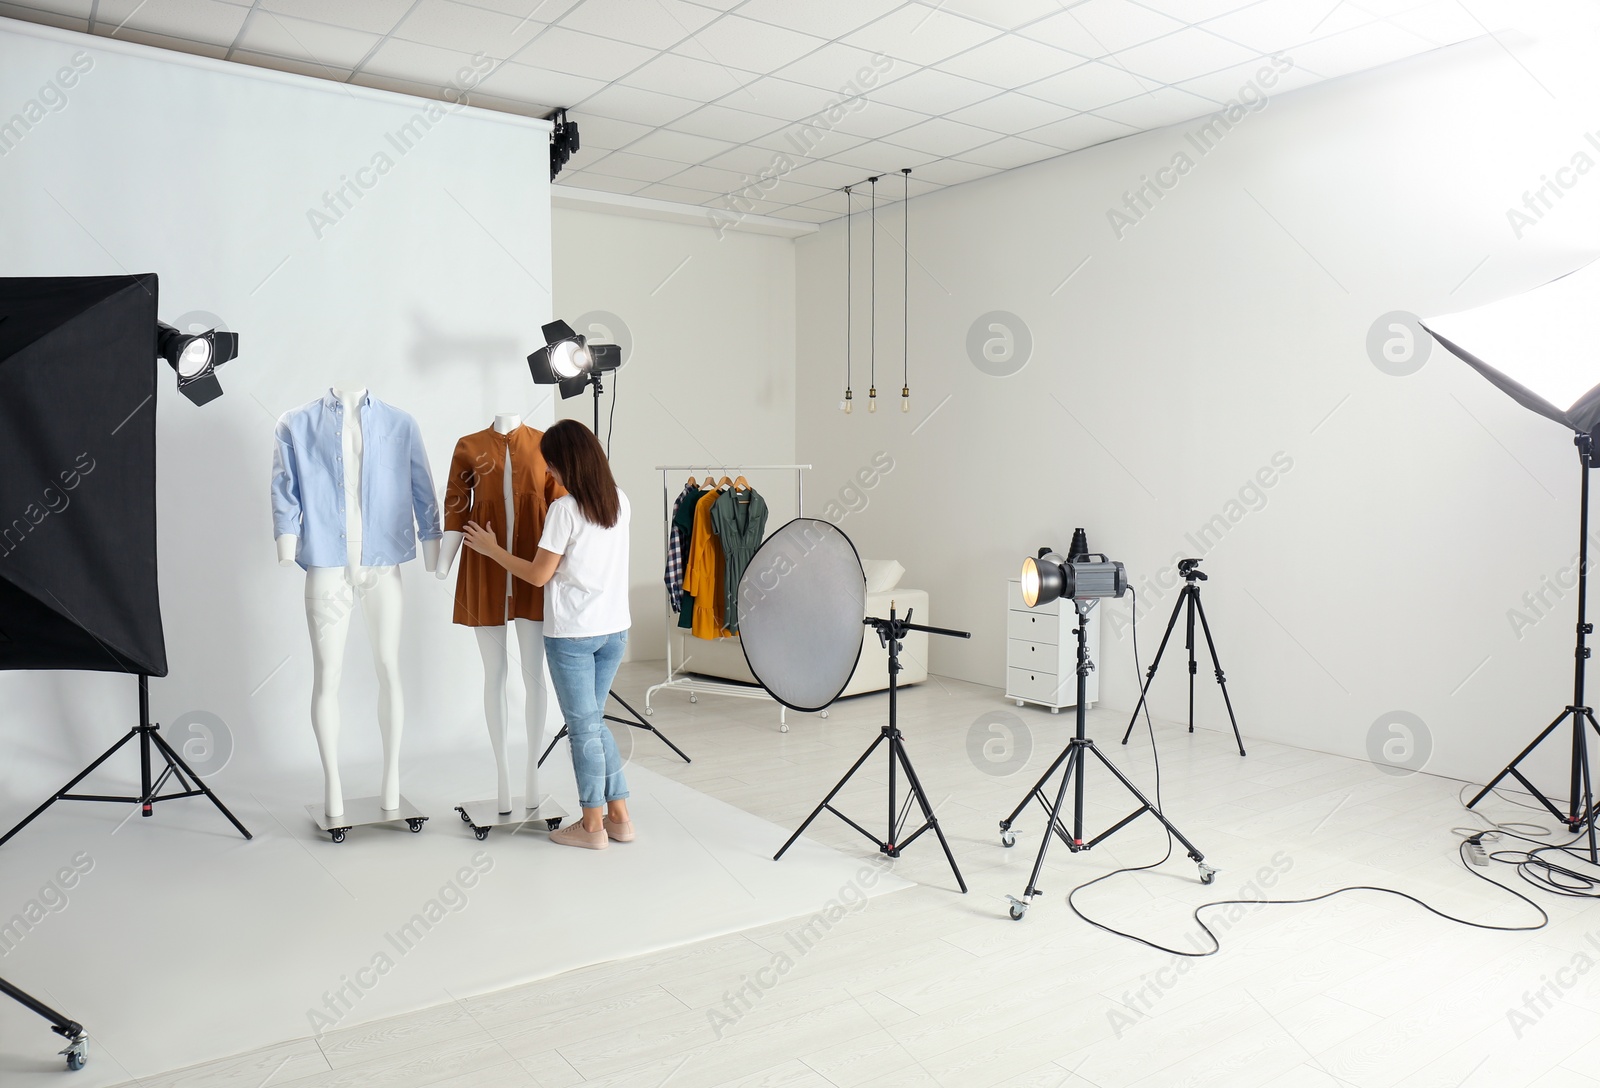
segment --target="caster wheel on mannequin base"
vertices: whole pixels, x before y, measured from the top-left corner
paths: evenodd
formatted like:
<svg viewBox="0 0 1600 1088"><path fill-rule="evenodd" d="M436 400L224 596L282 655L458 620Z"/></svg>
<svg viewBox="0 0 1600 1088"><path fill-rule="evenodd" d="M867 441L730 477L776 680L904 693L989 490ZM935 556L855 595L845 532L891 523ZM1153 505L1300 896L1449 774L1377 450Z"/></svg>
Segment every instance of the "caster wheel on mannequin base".
<svg viewBox="0 0 1600 1088"><path fill-rule="evenodd" d="M427 818L402 795L397 808L385 809L381 807L381 797L369 797L346 800L344 814L329 818L321 805L306 805L306 811L320 830L329 834L331 842L343 843L348 832L357 827L404 822L413 833L419 832Z"/></svg>
<svg viewBox="0 0 1600 1088"><path fill-rule="evenodd" d="M512 797L511 811L502 813L496 798L465 802L456 808L481 842L493 828L507 828L513 833L540 820L550 830L558 829L568 813L547 794L536 807L526 807L524 797Z"/></svg>

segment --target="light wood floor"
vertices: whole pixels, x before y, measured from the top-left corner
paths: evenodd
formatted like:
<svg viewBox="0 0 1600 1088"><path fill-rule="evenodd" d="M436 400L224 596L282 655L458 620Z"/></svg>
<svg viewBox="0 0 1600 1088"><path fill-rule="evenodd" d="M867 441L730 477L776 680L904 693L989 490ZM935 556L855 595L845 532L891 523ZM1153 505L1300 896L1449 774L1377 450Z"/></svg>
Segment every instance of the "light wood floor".
<svg viewBox="0 0 1600 1088"><path fill-rule="evenodd" d="M1220 956L1183 960L1095 930L1070 913L1065 893L1095 875L1160 858L1167 840L1148 815L1086 854L1054 849L1041 882L1044 892L1021 923L1007 919L1005 894L1021 894L1037 846L1041 814L1025 813L1015 849L1001 846L996 827L1066 742L1073 719L1005 704L997 690L936 678L903 694L902 723L916 767L937 808L971 890L961 896L933 837L916 841L893 869L920 885L847 911L826 930L804 918L559 977L138 1082L147 1088L444 1088L928 1086L1098 1086L1102 1088L1385 1086L1600 1088L1600 935L1600 913L1575 900L1538 896L1553 921L1538 933L1492 933L1453 925L1395 898L1364 891L1311 905L1217 908L1206 913L1225 945ZM1457 804L1458 783L1423 775L1393 777L1368 764L1256 741L1242 760L1225 735L1205 728L1194 734L1157 720L1166 811L1222 873L1206 888L1182 854L1154 872L1115 877L1078 897L1087 914L1178 948L1199 943L1192 908L1211 899L1309 896L1346 884L1401 887L1456 915L1507 926L1528 923L1532 910L1466 874L1450 828L1472 822ZM695 758L685 766L648 735L634 732L634 760L781 825L795 827L875 736L887 706L881 695L839 703L828 719L790 714L791 733L779 733L775 708L751 701L665 692L652 720ZM1146 790L1154 780L1148 738L1121 747L1122 715L1093 711L1089 733ZM836 803L874 831L885 824L886 761L878 755ZM1091 771L1086 818L1091 831L1112 824L1134 807L1108 775ZM874 847L827 813L810 835L868 860ZM627 665L617 687L631 701L658 677L658 663ZM1530 817L1507 803L1485 809L1502 820ZM1012 741L988 728L996 716L1010 715ZM485 934L485 956L504 937ZM650 849L648 828L632 849Z"/></svg>

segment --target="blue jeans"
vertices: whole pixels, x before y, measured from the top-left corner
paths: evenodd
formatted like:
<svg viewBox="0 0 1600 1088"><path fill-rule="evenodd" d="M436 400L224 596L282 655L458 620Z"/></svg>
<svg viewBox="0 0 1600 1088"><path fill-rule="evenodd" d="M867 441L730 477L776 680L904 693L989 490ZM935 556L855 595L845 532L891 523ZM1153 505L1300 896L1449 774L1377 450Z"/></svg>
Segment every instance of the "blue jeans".
<svg viewBox="0 0 1600 1088"><path fill-rule="evenodd" d="M627 631L590 637L544 637L545 655L569 737L580 804L583 808L601 808L608 802L627 798L629 793L622 770L622 762L613 737L604 719L605 704L627 642Z"/></svg>

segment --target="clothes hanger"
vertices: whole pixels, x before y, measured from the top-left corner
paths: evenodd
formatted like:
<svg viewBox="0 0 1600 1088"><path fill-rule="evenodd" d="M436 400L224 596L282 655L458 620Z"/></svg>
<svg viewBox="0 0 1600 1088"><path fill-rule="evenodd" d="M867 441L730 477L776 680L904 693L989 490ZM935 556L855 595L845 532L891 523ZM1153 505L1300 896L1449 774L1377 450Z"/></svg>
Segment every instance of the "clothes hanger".
<svg viewBox="0 0 1600 1088"><path fill-rule="evenodd" d="M696 477L691 473L688 478L686 485L686 487L696 487L698 484Z"/></svg>
<svg viewBox="0 0 1600 1088"><path fill-rule="evenodd" d="M702 484L702 488L708 490L713 489L717 486L715 478L710 475L706 475Z"/></svg>
<svg viewBox="0 0 1600 1088"><path fill-rule="evenodd" d="M732 482L728 476L724 475L717 482L716 486L719 488L732 486Z"/></svg>
<svg viewBox="0 0 1600 1088"><path fill-rule="evenodd" d="M745 476L741 475L733 481L733 487L737 490L749 490L750 486Z"/></svg>

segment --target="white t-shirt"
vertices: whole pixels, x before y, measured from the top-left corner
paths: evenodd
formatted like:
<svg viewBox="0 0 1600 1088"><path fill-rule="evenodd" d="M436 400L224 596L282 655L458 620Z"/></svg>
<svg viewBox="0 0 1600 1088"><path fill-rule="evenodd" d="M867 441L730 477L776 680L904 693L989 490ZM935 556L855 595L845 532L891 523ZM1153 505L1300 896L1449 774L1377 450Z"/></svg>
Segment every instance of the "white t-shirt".
<svg viewBox="0 0 1600 1088"><path fill-rule="evenodd" d="M563 557L545 588L545 634L554 637L589 637L625 631L631 626L629 607L629 501L619 487L619 512L617 524L605 529L587 519L572 496L564 496L549 505L539 547Z"/></svg>

